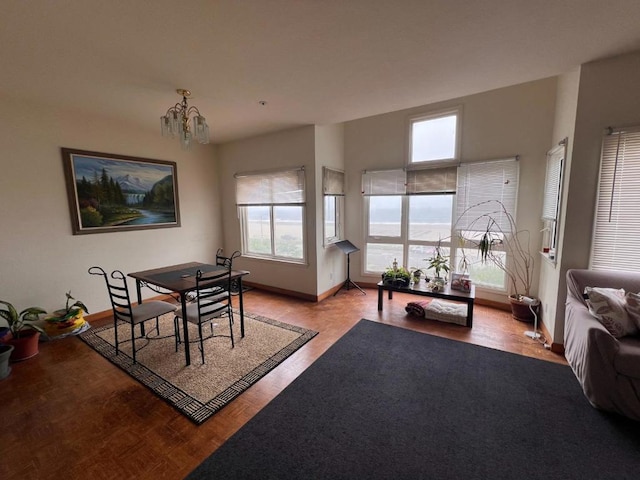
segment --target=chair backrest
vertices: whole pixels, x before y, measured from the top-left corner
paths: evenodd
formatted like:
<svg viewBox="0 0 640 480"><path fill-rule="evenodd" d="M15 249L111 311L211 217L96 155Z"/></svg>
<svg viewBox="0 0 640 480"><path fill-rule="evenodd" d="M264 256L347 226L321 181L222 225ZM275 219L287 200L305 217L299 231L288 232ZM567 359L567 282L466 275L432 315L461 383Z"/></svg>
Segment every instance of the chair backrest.
<svg viewBox="0 0 640 480"><path fill-rule="evenodd" d="M231 267L230 265L210 273L204 274L198 269L196 276L197 298L199 316L202 318L213 314L231 305L231 298L229 293L231 285ZM211 288L213 287L221 287L221 289Z"/></svg>
<svg viewBox="0 0 640 480"><path fill-rule="evenodd" d="M228 267L230 270L232 267L233 259L237 258L242 254L238 251L234 251L230 257L226 257L222 248L218 248L216 255L216 265Z"/></svg>
<svg viewBox="0 0 640 480"><path fill-rule="evenodd" d="M129 293L125 275L119 270L114 270L111 274L112 282L109 281L109 275L100 267L94 266L87 271L93 275L99 275L103 277L107 286L109 296L113 311L114 320L121 320L131 324L133 320L133 316Z"/></svg>

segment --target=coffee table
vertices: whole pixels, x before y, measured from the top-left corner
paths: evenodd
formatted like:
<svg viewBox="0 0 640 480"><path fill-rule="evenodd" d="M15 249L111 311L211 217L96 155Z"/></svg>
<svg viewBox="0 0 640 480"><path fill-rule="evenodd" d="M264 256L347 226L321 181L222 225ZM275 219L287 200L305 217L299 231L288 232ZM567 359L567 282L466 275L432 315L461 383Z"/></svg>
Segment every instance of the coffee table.
<svg viewBox="0 0 640 480"><path fill-rule="evenodd" d="M475 297L475 286L471 284L471 290L467 292L451 289L448 283L442 290L434 291L427 287L428 282L420 282L411 286L403 286L386 284L382 281L377 283L378 291L378 311L382 311L383 307L383 292L388 290L388 299L392 300L393 296L393 292L398 292L436 298L458 302L464 302L467 306L466 327L471 328L473 323L473 308Z"/></svg>

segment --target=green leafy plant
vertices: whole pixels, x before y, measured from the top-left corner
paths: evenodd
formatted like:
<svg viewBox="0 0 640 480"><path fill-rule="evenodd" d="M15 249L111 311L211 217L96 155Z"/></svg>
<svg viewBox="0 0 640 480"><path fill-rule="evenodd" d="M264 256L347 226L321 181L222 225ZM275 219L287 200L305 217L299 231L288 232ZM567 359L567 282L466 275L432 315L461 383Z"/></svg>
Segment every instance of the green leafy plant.
<svg viewBox="0 0 640 480"><path fill-rule="evenodd" d="M435 247L433 255L429 258L425 259L428 264L428 269L433 269L435 272L435 277L441 278L441 271L447 273L450 271L449 260L449 256L442 253L442 248L439 241L437 246Z"/></svg>
<svg viewBox="0 0 640 480"><path fill-rule="evenodd" d="M35 324L39 319L39 314L43 314L47 312L39 307L30 307L23 310L19 313L11 303L0 300L0 304L5 305L4 309L0 310L0 317L7 321L10 330L14 338L20 338L21 334L25 330L30 329L35 330L41 333L46 333L39 325Z"/></svg>
<svg viewBox="0 0 640 480"><path fill-rule="evenodd" d="M89 311L85 304L81 301L75 299L71 294L71 290L65 294L66 298L65 308L54 311L53 314L47 317L46 320L50 322L64 322L69 320L75 317L82 311L89 314ZM70 302L75 300L75 302L73 303Z"/></svg>
<svg viewBox="0 0 640 480"><path fill-rule="evenodd" d="M411 273L403 267L400 266L395 268L389 267L386 269L382 275L382 278L385 283L397 283L399 284L408 285L411 277Z"/></svg>

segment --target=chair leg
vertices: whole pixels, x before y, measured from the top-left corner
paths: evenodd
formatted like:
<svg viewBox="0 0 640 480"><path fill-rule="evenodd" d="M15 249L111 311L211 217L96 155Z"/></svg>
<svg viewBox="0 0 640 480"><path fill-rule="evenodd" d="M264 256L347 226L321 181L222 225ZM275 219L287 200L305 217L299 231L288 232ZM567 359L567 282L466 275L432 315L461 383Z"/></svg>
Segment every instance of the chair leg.
<svg viewBox="0 0 640 480"><path fill-rule="evenodd" d="M233 325L234 321L233 316L233 314L231 310L230 309L228 315L229 319L230 337L231 338L232 348L234 348L234 344Z"/></svg>
<svg viewBox="0 0 640 480"><path fill-rule="evenodd" d="M131 336L132 348L132 352L133 364L137 363L136 360L135 338L135 326L132 322L131 325ZM143 329L144 322L143 324L142 322L141 327Z"/></svg>
<svg viewBox="0 0 640 480"><path fill-rule="evenodd" d="M117 320L114 316L114 327L115 343L116 355L119 355L119 350L118 335Z"/></svg>
<svg viewBox="0 0 640 480"><path fill-rule="evenodd" d="M181 342L179 328L179 324L178 317L174 315L174 333L175 347L175 351L178 352L178 347Z"/></svg>
<svg viewBox="0 0 640 480"><path fill-rule="evenodd" d="M206 363L205 362L204 349L204 344L202 332L202 324L200 321L198 324L199 336L200 344L200 348L202 364Z"/></svg>

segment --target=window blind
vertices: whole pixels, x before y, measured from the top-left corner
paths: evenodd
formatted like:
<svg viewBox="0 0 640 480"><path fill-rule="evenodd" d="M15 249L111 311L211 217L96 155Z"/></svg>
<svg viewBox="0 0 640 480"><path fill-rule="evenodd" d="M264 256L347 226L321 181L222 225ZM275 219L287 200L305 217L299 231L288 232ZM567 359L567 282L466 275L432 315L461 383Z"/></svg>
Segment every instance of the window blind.
<svg viewBox="0 0 640 480"><path fill-rule="evenodd" d="M423 169L408 170L406 174L406 194L450 194L456 192L457 172L457 167L449 167L445 168Z"/></svg>
<svg viewBox="0 0 640 480"><path fill-rule="evenodd" d="M557 220L562 178L562 171L566 148L564 144L558 146L547 153L547 162L542 218L544 220L555 221Z"/></svg>
<svg viewBox="0 0 640 480"><path fill-rule="evenodd" d="M458 174L456 198L456 219L455 228L459 230L475 230L484 229L486 225L477 223L477 219L485 214L490 215L503 230L507 231L511 229L508 218L494 201L500 201L515 220L518 186L519 165L516 158L501 160L463 164L458 167Z"/></svg>
<svg viewBox="0 0 640 480"><path fill-rule="evenodd" d="M636 271L640 270L640 211L638 207L640 203L640 127L631 130L615 132L604 136L601 159L600 174L594 226L594 236L592 249L591 268Z"/></svg>
<svg viewBox="0 0 640 480"><path fill-rule="evenodd" d="M406 192L406 173L404 169L396 169L394 170L370 171L364 171L362 177L362 192L364 196L377 195L404 195Z"/></svg>
<svg viewBox="0 0 640 480"><path fill-rule="evenodd" d="M326 167L323 167L323 195L335 195L344 196L345 192L345 176L344 172Z"/></svg>
<svg viewBox="0 0 640 480"><path fill-rule="evenodd" d="M301 204L305 202L305 173L303 168L271 172L243 174L236 174L236 202L238 206L252 206L282 204Z"/></svg>

